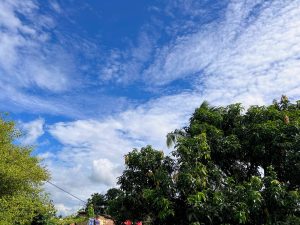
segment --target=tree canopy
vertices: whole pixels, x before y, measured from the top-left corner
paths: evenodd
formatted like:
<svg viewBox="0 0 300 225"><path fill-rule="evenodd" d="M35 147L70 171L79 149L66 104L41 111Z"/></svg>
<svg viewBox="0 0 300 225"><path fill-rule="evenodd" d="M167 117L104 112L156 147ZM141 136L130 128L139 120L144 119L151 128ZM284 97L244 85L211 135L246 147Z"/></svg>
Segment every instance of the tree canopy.
<svg viewBox="0 0 300 225"><path fill-rule="evenodd" d="M0 220L2 225L11 224L30 224L33 219L40 215L48 214L54 212L53 208L42 188L43 181L49 179L49 175L45 168L41 167L39 163L39 158L32 156L32 148L27 146L23 146L16 144L16 140L21 134L15 127L14 122L6 120L1 115L0 120Z"/></svg>
<svg viewBox="0 0 300 225"><path fill-rule="evenodd" d="M119 206L118 218L149 221L149 224L172 224L177 225L191 224L195 225L206 224L247 224L251 225L266 224L300 224L300 194L299 190L300 180L300 102L292 103L283 95L279 102L275 101L269 106L251 106L245 111L241 104L234 104L223 107L212 107L205 101L195 111L191 118L188 126L167 135L167 145L175 144L172 156L164 156L163 152L148 146L139 150L135 149L125 156L125 169L118 181L122 192L113 204Z"/></svg>

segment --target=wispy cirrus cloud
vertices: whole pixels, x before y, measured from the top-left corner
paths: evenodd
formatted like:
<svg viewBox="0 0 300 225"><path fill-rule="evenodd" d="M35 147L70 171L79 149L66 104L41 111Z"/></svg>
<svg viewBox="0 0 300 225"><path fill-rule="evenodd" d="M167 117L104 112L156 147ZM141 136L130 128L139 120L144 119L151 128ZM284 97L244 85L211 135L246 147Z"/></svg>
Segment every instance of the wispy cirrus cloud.
<svg viewBox="0 0 300 225"><path fill-rule="evenodd" d="M179 18L174 17L174 22L166 26L165 32L171 35L168 42L158 42L159 39L152 39L150 44L141 45L136 48L129 48L129 52L138 49L145 53L141 60L135 60L131 57L121 57L126 53L121 51L113 52L111 59L101 72L103 80L113 80L119 83L142 81L147 90L172 87L172 83L177 81L188 80L193 89L212 102L228 103L234 101L243 101L249 99L249 104L263 103L282 94L288 94L293 98L299 95L299 75L300 35L300 4L299 0L285 1L271 1L257 0L253 1L239 0L226 1L222 3L207 1L200 2L191 0L185 1L180 0L169 3L165 10L171 16L180 9L183 16ZM217 14L214 18L212 14L214 9ZM206 16L209 20L203 20Z"/></svg>
<svg viewBox="0 0 300 225"><path fill-rule="evenodd" d="M104 93L102 87L97 86L97 82L94 81L93 65L87 64L96 57L99 46L87 38L65 31L63 26L58 28L58 23L57 18L68 17L68 12L61 13L61 7L57 1L50 1L44 4L50 8L46 12L41 2L33 0L26 1L16 0L9 1L5 0L0 2L0 102L2 103L1 110L5 110L17 112L27 112L66 116L72 118L98 117L102 112L118 111L131 101L122 96L110 96ZM81 108L86 108L84 113ZM110 106L113 101L114 107Z"/></svg>
<svg viewBox="0 0 300 225"><path fill-rule="evenodd" d="M38 4L34 1L21 1L17 0L9 1L4 0L0 4L0 30L1 34L0 43L0 67L2 75L1 78L2 82L6 82L25 89L35 87L55 92L66 90L71 82L68 72L66 68L66 64L63 65L59 62L67 60L68 55L62 51L59 47L55 47L55 44L51 44L51 33L46 31L54 26L54 22L51 18L38 13ZM25 16L26 20L21 20L19 15Z"/></svg>
<svg viewBox="0 0 300 225"><path fill-rule="evenodd" d="M44 133L44 126L45 122L43 118L39 118L37 119L26 123L22 122L19 125L24 136L21 138L21 142L26 145L32 145L37 143L38 138L42 136Z"/></svg>
<svg viewBox="0 0 300 225"><path fill-rule="evenodd" d="M144 64L147 62L153 53L154 48L155 38L146 31L142 31L139 35L135 44L131 43L129 48L122 50L115 49L110 52L108 57L105 61L104 65L100 65L99 79L103 82L112 82L118 84L126 85L140 79L140 74L143 70L145 66Z"/></svg>
<svg viewBox="0 0 300 225"><path fill-rule="evenodd" d="M0 2L0 85L1 91L0 98L0 102L4 103L2 109L13 108L17 111L22 111L30 110L34 112L40 112L61 113L64 109L72 115L76 114L75 110L71 109L70 105L61 102L56 96L66 92L78 85L76 72L74 74L74 63L71 55L67 52L53 40L53 31L56 22L49 16L41 12L39 2L32 0L27 1L13 0L5 0Z"/></svg>
<svg viewBox="0 0 300 225"><path fill-rule="evenodd" d="M188 77L193 77L196 89L201 89L204 96L210 100L218 102L216 98L228 98L243 101L251 95L258 95L264 99L273 98L283 93L291 94L293 98L299 94L300 76L299 64L300 48L300 4L299 0L289 1L231 1L226 9L223 20L217 20L200 28L198 32L178 37L170 44L162 47L153 63L144 73L145 79L156 85L166 85L175 80L179 80Z"/></svg>

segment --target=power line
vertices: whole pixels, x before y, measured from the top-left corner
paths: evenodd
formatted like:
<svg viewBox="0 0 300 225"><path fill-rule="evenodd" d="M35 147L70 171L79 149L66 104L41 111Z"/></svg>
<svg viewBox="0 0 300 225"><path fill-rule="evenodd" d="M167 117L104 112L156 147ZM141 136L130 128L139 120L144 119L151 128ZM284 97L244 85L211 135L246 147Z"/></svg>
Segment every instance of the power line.
<svg viewBox="0 0 300 225"><path fill-rule="evenodd" d="M48 180L44 181L50 184L60 190L66 193L74 198L75 198L80 201L86 204L87 204L87 202L74 195L60 187ZM28 175L32 173L29 173L33 171L30 171L26 168L23 167L19 164L16 165L23 169L23 173L24 171L28 172L26 174ZM12 161L13 163L17 162L17 159Z"/></svg>
<svg viewBox="0 0 300 225"><path fill-rule="evenodd" d="M81 201L86 204L87 202L81 199L67 191L60 187L49 181L45 181L48 183L60 190L75 198L80 201Z"/></svg>

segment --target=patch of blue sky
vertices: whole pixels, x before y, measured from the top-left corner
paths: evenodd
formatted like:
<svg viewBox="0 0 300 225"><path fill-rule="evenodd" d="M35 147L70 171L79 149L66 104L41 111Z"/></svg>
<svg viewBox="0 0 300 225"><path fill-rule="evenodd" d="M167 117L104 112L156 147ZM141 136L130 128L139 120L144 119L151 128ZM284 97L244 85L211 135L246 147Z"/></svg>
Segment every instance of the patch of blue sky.
<svg viewBox="0 0 300 225"><path fill-rule="evenodd" d="M63 14L59 15L64 19L63 23L68 23L68 26L64 27L65 31L75 33L81 32L81 35L86 35L91 38L100 39L104 46L109 44L111 48L120 48L124 47L123 41L129 38L134 38L139 31L140 27L144 24L150 15L147 12L147 6L150 2L141 0L121 1L114 0L110 1L92 1L61 1L60 6L63 10Z"/></svg>
<svg viewBox="0 0 300 225"><path fill-rule="evenodd" d="M38 155L36 156L42 155L46 153L50 153L54 155L55 155L60 152L63 147L63 145L47 132L45 132L42 136L38 138L37 143L39 144L34 144L34 151L31 153L34 155Z"/></svg>
<svg viewBox="0 0 300 225"><path fill-rule="evenodd" d="M173 9L172 16L165 7L169 1L165 1L158 3L160 1L154 1L149 4L149 1L126 1L122 2L116 1L91 2L79 2L75 11L70 9L75 2L65 1L61 2L61 8L66 9L65 16L60 16L66 18L72 15L72 20L64 19L57 25L58 29L65 37L60 36L55 38L62 38L65 40L57 40L54 42L65 42L64 48L72 52L72 54L76 54L76 60L83 65L76 68L78 73L87 68L89 70L82 73L88 73L86 76L93 80L97 84L95 77L99 71L93 66L97 64L100 69L108 56L111 49L116 49L123 55L127 53L135 44L141 32L141 27L144 27L145 32L153 42L153 47L158 48L173 39L174 39L175 33L168 33L172 29L178 31L187 29L180 21L184 22L192 16L193 20L192 26L198 27L211 21L219 17L228 1L219 1L215 2L205 1L199 5L196 1L190 1L183 11L179 4L187 4L182 1L174 1L178 3L173 5ZM153 51L149 56L140 63L142 68L147 68L147 64L152 64L151 59L154 55ZM89 43L98 42L99 45L86 49L81 40L86 37L85 41L90 40ZM119 64L125 64L131 60L132 56L125 57ZM84 52L91 50L94 58L92 59ZM133 76L142 76L142 69L135 71L139 74ZM76 52L76 45L81 46L80 50ZM159 13L153 13L153 11L159 11ZM104 88L102 84L99 88Z"/></svg>

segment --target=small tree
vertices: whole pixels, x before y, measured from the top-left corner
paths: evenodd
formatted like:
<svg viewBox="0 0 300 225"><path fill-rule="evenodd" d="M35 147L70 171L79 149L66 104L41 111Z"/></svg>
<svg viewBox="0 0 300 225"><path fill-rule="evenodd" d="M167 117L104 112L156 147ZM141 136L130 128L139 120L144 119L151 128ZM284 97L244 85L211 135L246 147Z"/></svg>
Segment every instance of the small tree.
<svg viewBox="0 0 300 225"><path fill-rule="evenodd" d="M95 216L94 207L92 203L90 204L89 204L87 208L87 212L88 218L94 218Z"/></svg>
<svg viewBox="0 0 300 225"><path fill-rule="evenodd" d="M150 146L147 146L139 151L136 149L126 155L125 160L126 168L121 177L119 178L118 183L124 194L121 198L124 215L124 219L139 220L143 220L151 216L153 222L156 223L161 224L174 214L174 207L172 199L174 196L174 189L172 180L173 166L173 161L170 157L165 157L163 152L155 150Z"/></svg>
<svg viewBox="0 0 300 225"><path fill-rule="evenodd" d="M90 209L89 208L89 207L93 208L95 214L103 214L105 209L107 205L107 200L106 200L104 195L97 193L95 193L90 196L92 197L88 199L86 206L86 210Z"/></svg>

